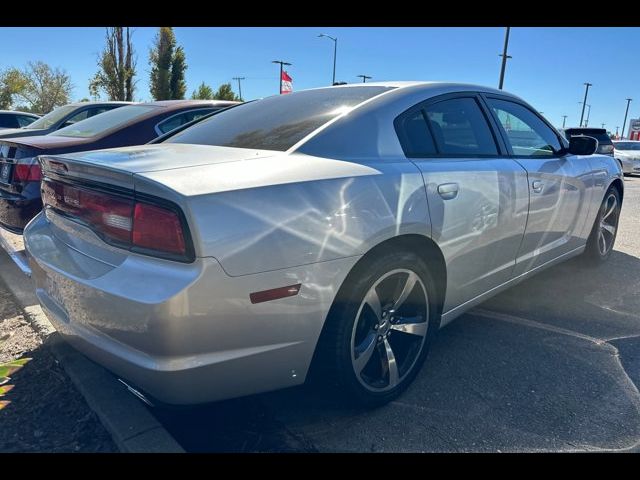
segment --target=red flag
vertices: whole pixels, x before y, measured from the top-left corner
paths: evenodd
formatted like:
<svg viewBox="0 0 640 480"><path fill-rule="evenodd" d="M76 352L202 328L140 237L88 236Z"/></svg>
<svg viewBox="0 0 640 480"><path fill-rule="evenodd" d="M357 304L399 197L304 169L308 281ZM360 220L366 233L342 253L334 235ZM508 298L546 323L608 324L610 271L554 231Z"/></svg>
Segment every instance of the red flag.
<svg viewBox="0 0 640 480"><path fill-rule="evenodd" d="M292 79L285 70L282 72L281 81L281 94L285 94L293 92L292 87Z"/></svg>

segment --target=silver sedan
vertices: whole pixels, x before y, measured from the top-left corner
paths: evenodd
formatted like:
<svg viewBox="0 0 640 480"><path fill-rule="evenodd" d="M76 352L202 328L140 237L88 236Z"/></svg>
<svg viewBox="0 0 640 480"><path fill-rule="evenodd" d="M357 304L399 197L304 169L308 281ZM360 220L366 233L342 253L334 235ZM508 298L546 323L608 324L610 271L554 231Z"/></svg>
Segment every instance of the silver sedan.
<svg viewBox="0 0 640 480"><path fill-rule="evenodd" d="M263 99L224 111L155 145L41 157L43 210L28 226L24 233L39 299L46 314L68 340L92 359L108 367L150 402L190 404L236 397L300 384L311 378L364 405L378 405L397 397L417 375L436 331L473 306L551 265L580 254L595 264L608 259L614 243L623 193L622 175L614 157L593 154L598 142L590 137L563 138L537 111L515 95L479 86L443 83L394 82L321 88Z"/></svg>
<svg viewBox="0 0 640 480"><path fill-rule="evenodd" d="M617 159L624 174L640 174L640 141L618 140L620 141L613 141L614 147L614 157Z"/></svg>

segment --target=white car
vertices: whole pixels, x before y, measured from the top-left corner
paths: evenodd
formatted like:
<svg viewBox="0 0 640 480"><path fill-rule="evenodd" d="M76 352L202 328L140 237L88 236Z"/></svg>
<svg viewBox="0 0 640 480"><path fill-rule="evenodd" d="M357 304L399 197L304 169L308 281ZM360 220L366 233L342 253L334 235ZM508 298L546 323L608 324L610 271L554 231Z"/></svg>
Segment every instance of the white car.
<svg viewBox="0 0 640 480"><path fill-rule="evenodd" d="M633 173L640 174L640 141L626 141L613 141L614 145L614 156L619 162L624 175Z"/></svg>

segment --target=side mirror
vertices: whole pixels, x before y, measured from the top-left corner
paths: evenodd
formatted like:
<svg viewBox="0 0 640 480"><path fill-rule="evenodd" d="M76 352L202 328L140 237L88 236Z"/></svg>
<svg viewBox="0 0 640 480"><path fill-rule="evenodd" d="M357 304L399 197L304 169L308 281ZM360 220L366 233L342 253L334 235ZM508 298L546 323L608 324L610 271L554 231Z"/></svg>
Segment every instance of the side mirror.
<svg viewBox="0 0 640 480"><path fill-rule="evenodd" d="M571 136L569 140L569 144L568 153L575 155L591 155L595 153L598 146L598 142L595 138L587 136L579 135L581 136Z"/></svg>

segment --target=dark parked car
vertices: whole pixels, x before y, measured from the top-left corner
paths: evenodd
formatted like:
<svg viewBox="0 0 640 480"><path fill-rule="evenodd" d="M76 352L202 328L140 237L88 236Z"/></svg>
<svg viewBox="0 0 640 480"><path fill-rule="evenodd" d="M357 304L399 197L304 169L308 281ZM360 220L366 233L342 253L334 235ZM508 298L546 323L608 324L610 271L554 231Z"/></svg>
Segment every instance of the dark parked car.
<svg viewBox="0 0 640 480"><path fill-rule="evenodd" d="M132 104L132 102L126 102L113 101L109 102L81 102L68 104L57 108L45 115L41 117L36 116L35 121L22 125L15 125L11 128L0 130L0 139L42 135L48 134L65 127L107 111Z"/></svg>
<svg viewBox="0 0 640 480"><path fill-rule="evenodd" d="M614 146L612 141L605 129L601 128L574 127L572 128L567 128L561 131L568 140L573 136L587 136L595 138L598 142L598 148L596 153L612 156L614 155Z"/></svg>
<svg viewBox="0 0 640 480"><path fill-rule="evenodd" d="M0 110L0 130L11 129L18 129L29 125L40 118L38 115L26 112L5 110Z"/></svg>
<svg viewBox="0 0 640 480"><path fill-rule="evenodd" d="M41 173L37 155L63 154L81 151L94 150L145 144L162 134L212 112L239 103L228 101L213 101L172 100L128 105L79 122L61 129L49 135L24 138L10 138L0 140L0 226L14 233L21 233L24 227L41 210L40 187Z"/></svg>

